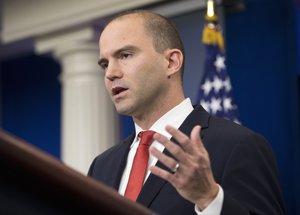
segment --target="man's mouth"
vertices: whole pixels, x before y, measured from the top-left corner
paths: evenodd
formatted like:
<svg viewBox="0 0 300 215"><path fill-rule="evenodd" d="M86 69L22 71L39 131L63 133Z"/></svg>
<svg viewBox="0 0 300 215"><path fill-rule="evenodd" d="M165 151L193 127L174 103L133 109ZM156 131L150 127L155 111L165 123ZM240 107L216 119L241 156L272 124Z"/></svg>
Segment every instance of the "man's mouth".
<svg viewBox="0 0 300 215"><path fill-rule="evenodd" d="M114 96L119 94L129 89L127 88L120 87L116 87L112 89L112 95Z"/></svg>

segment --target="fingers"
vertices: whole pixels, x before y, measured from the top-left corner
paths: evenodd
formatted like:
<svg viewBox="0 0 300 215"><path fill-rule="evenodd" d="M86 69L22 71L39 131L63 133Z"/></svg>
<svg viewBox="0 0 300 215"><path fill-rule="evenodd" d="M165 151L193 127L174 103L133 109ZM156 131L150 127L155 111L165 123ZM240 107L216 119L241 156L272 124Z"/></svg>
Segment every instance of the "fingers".
<svg viewBox="0 0 300 215"><path fill-rule="evenodd" d="M155 175L169 182L170 182L174 187L176 183L176 179L173 174L172 174L167 171L156 166L151 166L150 169L151 172Z"/></svg>
<svg viewBox="0 0 300 215"><path fill-rule="evenodd" d="M204 147L202 141L200 137L201 126L198 125L196 126L192 129L190 137L191 141L191 143L197 146L199 146Z"/></svg>
<svg viewBox="0 0 300 215"><path fill-rule="evenodd" d="M195 154L196 150L203 146L200 136L200 132L201 128L199 125L196 125L192 130L190 137L189 137L185 134L177 129L171 126L166 126L166 131L167 131L176 139L183 149L183 150L189 154Z"/></svg>
<svg viewBox="0 0 300 215"><path fill-rule="evenodd" d="M167 138L161 134L157 133L153 136L154 140L159 142L175 157L173 158L168 156L160 152L151 146L150 153L154 156L167 167L171 170L174 170L177 163L179 162L181 165L181 169L186 167L190 165L188 160L189 156L197 156L201 151L201 147L203 147L202 142L200 136L200 132L201 126L195 126L192 131L190 137L186 136L185 134L171 126L166 126L166 130L178 141L179 145L175 144Z"/></svg>
<svg viewBox="0 0 300 215"><path fill-rule="evenodd" d="M174 172L178 163L177 161L161 152L154 147L150 147L150 153L154 156L162 163L167 167Z"/></svg>
<svg viewBox="0 0 300 215"><path fill-rule="evenodd" d="M184 163L185 157L185 153L181 148L179 145L175 144L167 138L164 136L158 133L156 133L155 135L154 133L153 139L159 142L163 145L164 145L167 150L179 161ZM175 166L174 164L173 167ZM174 160L173 158L172 160Z"/></svg>

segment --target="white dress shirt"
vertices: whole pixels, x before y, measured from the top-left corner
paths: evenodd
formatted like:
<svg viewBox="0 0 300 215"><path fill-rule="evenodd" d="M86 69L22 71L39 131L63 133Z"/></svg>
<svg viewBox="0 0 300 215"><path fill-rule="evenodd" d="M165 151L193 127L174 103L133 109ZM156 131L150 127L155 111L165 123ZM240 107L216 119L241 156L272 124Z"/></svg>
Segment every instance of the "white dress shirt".
<svg viewBox="0 0 300 215"><path fill-rule="evenodd" d="M169 139L171 139L171 135L167 132L165 130L166 125L170 125L178 129L183 122L187 117L193 110L193 107L190 99L188 98L182 102L169 111L165 114L152 125L149 129L161 134L165 136ZM137 134L143 130L135 123L135 132L136 136L131 145L129 153L127 158L127 162L120 182L119 191L120 195L124 195L125 191L129 178L130 172L135 154L139 143L140 139ZM210 204L207 208L200 212L195 204L195 212L199 215L216 215L220 214L222 208L224 195L221 187L219 185L219 191L217 196ZM144 182L145 182L151 173L149 169L150 167L155 165L158 159L150 154L149 159L147 170ZM161 153L164 149L164 146L158 142L154 141L151 146L157 148Z"/></svg>

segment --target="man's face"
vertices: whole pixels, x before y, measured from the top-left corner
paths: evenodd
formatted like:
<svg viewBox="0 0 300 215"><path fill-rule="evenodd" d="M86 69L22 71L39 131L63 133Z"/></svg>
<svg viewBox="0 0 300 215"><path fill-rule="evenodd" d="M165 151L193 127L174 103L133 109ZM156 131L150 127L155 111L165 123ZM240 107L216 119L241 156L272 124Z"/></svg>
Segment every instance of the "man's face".
<svg viewBox="0 0 300 215"><path fill-rule="evenodd" d="M167 76L165 71L168 66L168 62L164 54L156 52L153 43L152 39L145 31L142 19L138 16L130 15L114 21L106 27L102 33L99 41L100 55L99 65L104 70L105 85L107 90L119 113L129 115L136 117L140 117L156 104L161 104L166 85Z"/></svg>

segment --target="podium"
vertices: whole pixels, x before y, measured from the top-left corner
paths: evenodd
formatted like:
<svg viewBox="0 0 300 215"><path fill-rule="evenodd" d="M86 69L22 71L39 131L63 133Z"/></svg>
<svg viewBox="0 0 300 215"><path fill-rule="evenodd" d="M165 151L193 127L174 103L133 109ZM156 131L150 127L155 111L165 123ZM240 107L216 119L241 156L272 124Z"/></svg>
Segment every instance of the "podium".
<svg viewBox="0 0 300 215"><path fill-rule="evenodd" d="M62 162L42 151L30 144L0 129L0 214L9 215L27 214L34 215L53 215L82 214L87 215L91 214L104 215L148 215L153 214L151 211L139 204L131 201L119 195L116 191L109 187L64 165Z"/></svg>

